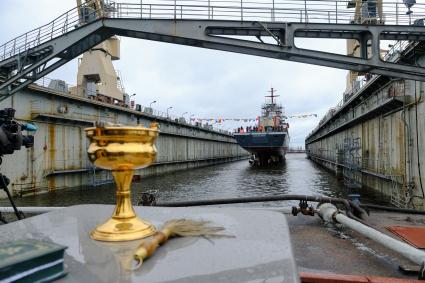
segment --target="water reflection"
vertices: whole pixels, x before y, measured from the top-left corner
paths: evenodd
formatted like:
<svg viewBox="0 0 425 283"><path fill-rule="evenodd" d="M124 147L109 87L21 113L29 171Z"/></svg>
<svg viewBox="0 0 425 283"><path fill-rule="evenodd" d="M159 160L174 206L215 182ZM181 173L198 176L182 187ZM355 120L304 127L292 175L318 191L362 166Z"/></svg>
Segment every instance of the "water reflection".
<svg viewBox="0 0 425 283"><path fill-rule="evenodd" d="M133 183L133 203L137 202L138 197L141 192L154 191L158 201L173 201L241 197L274 195L283 194L297 194L320 195L335 197L345 197L352 193L360 193L364 202L381 202L382 196L367 189L353 192L344 187L342 181L338 181L334 175L306 158L304 154L288 154L284 165L264 168L250 167L247 160L171 173L160 176L144 178L141 183ZM97 203L102 204L115 204L115 189L113 184L96 187L88 187L67 189L45 194L17 199L17 204L23 206L67 206L77 204ZM265 206L284 205L281 203L269 203L267 204L256 204ZM285 207L295 203L284 202ZM9 205L3 199L2 205Z"/></svg>

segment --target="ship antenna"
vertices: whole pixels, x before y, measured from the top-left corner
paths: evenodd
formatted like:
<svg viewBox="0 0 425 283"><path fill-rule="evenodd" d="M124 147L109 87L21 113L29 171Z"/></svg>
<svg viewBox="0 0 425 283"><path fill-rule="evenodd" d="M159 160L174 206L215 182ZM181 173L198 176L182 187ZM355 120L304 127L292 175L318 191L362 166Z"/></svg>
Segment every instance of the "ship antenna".
<svg viewBox="0 0 425 283"><path fill-rule="evenodd" d="M268 91L272 94L270 96L266 96L266 97L270 97L271 99L271 104L274 104L274 100L273 99L277 97L278 97L278 95L274 95L274 94L276 91L272 86L270 91Z"/></svg>

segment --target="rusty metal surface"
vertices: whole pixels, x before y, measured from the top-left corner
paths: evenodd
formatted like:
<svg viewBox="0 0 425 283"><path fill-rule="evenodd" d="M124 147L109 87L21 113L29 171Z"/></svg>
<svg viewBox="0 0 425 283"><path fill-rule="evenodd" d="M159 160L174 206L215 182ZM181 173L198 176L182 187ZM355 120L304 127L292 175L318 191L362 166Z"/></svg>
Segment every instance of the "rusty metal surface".
<svg viewBox="0 0 425 283"><path fill-rule="evenodd" d="M408 243L420 249L425 249L425 226L387 226L386 228L393 233L401 238Z"/></svg>
<svg viewBox="0 0 425 283"><path fill-rule="evenodd" d="M37 125L38 130L34 135L34 148L18 151L14 155L6 156L3 160L2 173L8 176L11 180L10 187L14 194L19 196L30 195L53 191L63 188L75 187L87 185L97 185L108 181L112 178L105 172L95 170L88 160L86 150L88 145L84 133L84 129L89 124L99 120L116 124L134 125L139 124L146 125L155 119L160 122L161 134L158 140L158 157L154 165L140 174L153 175L181 169L187 163L194 167L237 159L248 154L240 148L231 136L223 132L219 132L185 123L180 123L150 114L92 100L74 95L40 87L35 84L21 91L19 96L14 96L2 102L0 108L9 107L17 109L16 118L20 121L30 121ZM5 197L0 191L0 198Z"/></svg>
<svg viewBox="0 0 425 283"><path fill-rule="evenodd" d="M423 97L425 85L420 82L406 81L394 81L377 85L372 84L363 88L360 92L365 92L361 100L355 103L351 99L336 107L340 113L338 117L334 115L326 124L320 125L316 128L306 141L306 149L311 159L340 175L347 164L341 154L344 149L344 140L358 138L362 141L359 153L361 168L354 174L365 190L372 189L383 194L394 206L414 208L421 210L425 210L425 198L423 198L424 184L423 164L425 164L424 138L425 120L425 101ZM353 123L347 128L340 131L334 131L349 122L354 120L374 107L383 103L387 98L396 98L404 103L400 106L384 107L381 114ZM424 61L425 57L420 59Z"/></svg>
<svg viewBox="0 0 425 283"><path fill-rule="evenodd" d="M360 275L354 275L332 274L322 274L314 273L300 272L300 278L302 283L415 283L424 282L419 280L411 279L403 279L397 278L376 276Z"/></svg>

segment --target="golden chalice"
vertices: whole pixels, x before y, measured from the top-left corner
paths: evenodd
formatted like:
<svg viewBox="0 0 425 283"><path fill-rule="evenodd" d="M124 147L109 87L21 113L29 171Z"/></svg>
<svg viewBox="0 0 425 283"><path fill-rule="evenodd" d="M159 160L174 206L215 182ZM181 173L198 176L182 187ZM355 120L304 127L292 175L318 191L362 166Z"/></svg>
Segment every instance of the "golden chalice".
<svg viewBox="0 0 425 283"><path fill-rule="evenodd" d="M137 126L98 126L85 129L87 137L90 141L88 152L89 159L96 166L105 169L111 170L116 183L116 206L111 218L104 223L98 226L92 231L90 235L92 239L103 241L126 241L144 238L152 235L155 231L155 227L150 223L138 217L133 209L130 196L132 179L135 169L146 167L154 161L156 157L156 148L154 143L158 135L157 123L152 123L150 128L146 128Z"/></svg>

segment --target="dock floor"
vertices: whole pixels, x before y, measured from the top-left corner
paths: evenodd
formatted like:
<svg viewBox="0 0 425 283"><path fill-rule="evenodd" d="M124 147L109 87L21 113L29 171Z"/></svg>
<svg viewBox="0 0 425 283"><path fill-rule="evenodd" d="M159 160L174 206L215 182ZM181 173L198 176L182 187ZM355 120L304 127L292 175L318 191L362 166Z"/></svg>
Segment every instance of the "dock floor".
<svg viewBox="0 0 425 283"><path fill-rule="evenodd" d="M287 220L289 225L292 245L294 254L298 268L300 272L326 273L334 273L356 275L369 275L416 279L417 277L403 274L399 269L399 265L414 265L413 263L394 252L371 240L349 229L332 225L325 225L321 219L317 216L312 217L303 215L293 216L288 213ZM404 214L396 213L371 211L369 222L373 227L394 238L401 239L388 231L385 227L391 225L410 226L425 225L425 218L421 215Z"/></svg>

